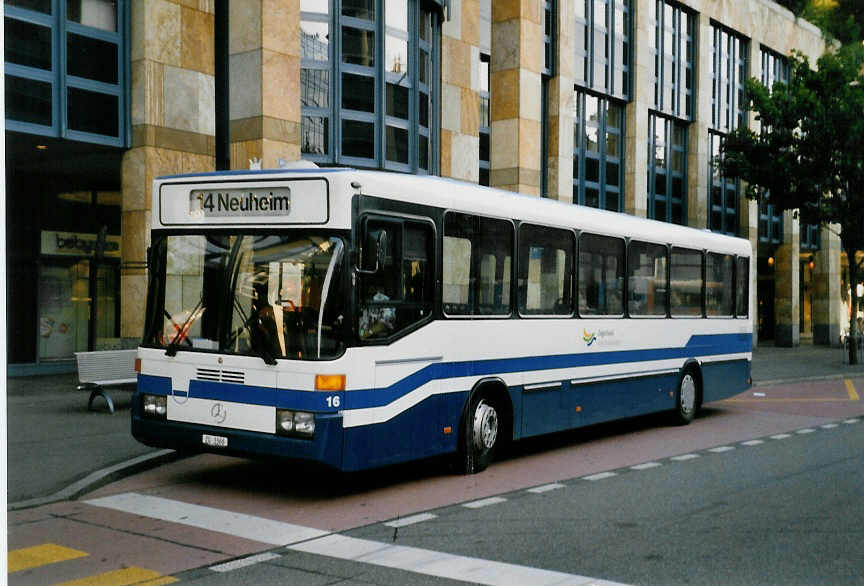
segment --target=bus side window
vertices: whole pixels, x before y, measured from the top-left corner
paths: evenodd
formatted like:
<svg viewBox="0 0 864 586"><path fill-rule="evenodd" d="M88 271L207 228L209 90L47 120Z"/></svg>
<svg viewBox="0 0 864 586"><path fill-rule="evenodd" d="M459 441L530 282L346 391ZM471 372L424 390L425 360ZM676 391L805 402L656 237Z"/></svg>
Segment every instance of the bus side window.
<svg viewBox="0 0 864 586"><path fill-rule="evenodd" d="M572 285L574 235L571 231L526 224L519 227L518 270L519 311L523 315L570 315L572 311Z"/></svg>
<svg viewBox="0 0 864 586"><path fill-rule="evenodd" d="M444 312L449 315L490 315L505 316L510 314L510 294L512 282L513 226L509 221L451 212L445 214L443 246L443 264L442 271Z"/></svg>
<svg viewBox="0 0 864 586"><path fill-rule="evenodd" d="M708 253L706 260L706 309L708 317L732 316L734 312L733 266L734 256L714 253Z"/></svg>
<svg viewBox="0 0 864 586"><path fill-rule="evenodd" d="M671 313L672 317L702 317L702 291L703 287L702 270L702 252L695 250L673 247L670 265L671 278L670 283Z"/></svg>
<svg viewBox="0 0 864 586"><path fill-rule="evenodd" d="M667 294L667 246L637 241L631 241L629 245L628 262L628 311L631 316L666 316L667 310L666 302Z"/></svg>
<svg viewBox="0 0 864 586"><path fill-rule="evenodd" d="M736 268L736 317L747 317L749 305L749 258L745 257L738 257Z"/></svg>
<svg viewBox="0 0 864 586"><path fill-rule="evenodd" d="M625 246L623 239L584 233L580 237L578 282L579 314L583 316L594 315L621 316L624 310L624 268Z"/></svg>
<svg viewBox="0 0 864 586"><path fill-rule="evenodd" d="M386 231L386 249L377 269L361 272L360 289L360 306L358 332L361 339L369 341L386 339L431 315L434 292L432 276L432 229L430 224L394 219L369 219L365 225L365 235L378 231Z"/></svg>

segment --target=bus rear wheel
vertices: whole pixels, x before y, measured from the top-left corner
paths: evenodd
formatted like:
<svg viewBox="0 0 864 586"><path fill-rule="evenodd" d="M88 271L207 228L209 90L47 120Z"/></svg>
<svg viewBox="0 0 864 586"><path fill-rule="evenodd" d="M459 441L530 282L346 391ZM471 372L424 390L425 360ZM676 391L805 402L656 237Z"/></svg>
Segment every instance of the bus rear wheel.
<svg viewBox="0 0 864 586"><path fill-rule="evenodd" d="M487 468L493 457L497 446L500 442L500 416L495 404L489 401L485 395L479 393L472 396L462 424L458 466L460 472L466 474L472 474L480 472Z"/></svg>
<svg viewBox="0 0 864 586"><path fill-rule="evenodd" d="M673 415L674 422L679 425L687 425L693 420L698 409L700 400L700 381L697 371L692 367L688 367L683 370L679 378L676 396L676 405Z"/></svg>

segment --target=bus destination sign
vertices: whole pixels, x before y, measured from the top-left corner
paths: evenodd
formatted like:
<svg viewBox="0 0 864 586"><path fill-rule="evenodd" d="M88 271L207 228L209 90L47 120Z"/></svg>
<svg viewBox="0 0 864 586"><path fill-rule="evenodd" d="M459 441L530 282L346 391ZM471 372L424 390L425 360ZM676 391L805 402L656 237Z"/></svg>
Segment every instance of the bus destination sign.
<svg viewBox="0 0 864 586"><path fill-rule="evenodd" d="M256 217L288 216L291 212L292 195L290 187L286 186L260 189L235 189L191 190L190 195L190 216L194 218L221 217L241 217L245 216Z"/></svg>

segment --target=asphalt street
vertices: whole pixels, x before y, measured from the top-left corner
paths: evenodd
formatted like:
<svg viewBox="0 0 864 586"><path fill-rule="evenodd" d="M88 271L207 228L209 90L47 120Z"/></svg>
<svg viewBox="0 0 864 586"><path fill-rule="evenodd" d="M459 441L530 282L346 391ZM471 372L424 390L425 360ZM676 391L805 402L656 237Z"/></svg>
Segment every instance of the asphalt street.
<svg viewBox="0 0 864 586"><path fill-rule="evenodd" d="M345 533L361 543L375 542L381 547L363 563L280 548L271 551L257 563L217 574L203 569L176 575L181 581L214 584L350 583L355 584L447 584L452 582L427 574L421 565L416 571L387 569L383 552L392 546L419 548L397 550L402 559L421 556L418 550L525 566L627 584L864 584L864 567L860 553L864 512L860 489L864 484L864 423L857 419L812 427L673 457L486 499L427 511L422 520L396 527L381 522Z"/></svg>

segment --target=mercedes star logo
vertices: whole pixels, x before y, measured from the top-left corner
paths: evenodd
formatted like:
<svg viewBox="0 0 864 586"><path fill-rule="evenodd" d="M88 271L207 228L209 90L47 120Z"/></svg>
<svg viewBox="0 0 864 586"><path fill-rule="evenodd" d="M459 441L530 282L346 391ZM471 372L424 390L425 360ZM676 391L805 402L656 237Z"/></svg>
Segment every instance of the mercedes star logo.
<svg viewBox="0 0 864 586"><path fill-rule="evenodd" d="M215 403L211 408L210 413L213 418L217 424L222 424L226 420L228 412L224 405L221 403Z"/></svg>

